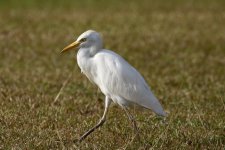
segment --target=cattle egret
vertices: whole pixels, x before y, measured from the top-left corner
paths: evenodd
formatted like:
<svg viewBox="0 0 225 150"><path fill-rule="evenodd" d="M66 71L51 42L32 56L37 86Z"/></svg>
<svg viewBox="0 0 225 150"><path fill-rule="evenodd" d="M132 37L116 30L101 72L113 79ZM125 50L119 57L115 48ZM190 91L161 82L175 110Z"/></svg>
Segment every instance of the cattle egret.
<svg viewBox="0 0 225 150"><path fill-rule="evenodd" d="M88 30L79 36L76 41L64 48L61 52L66 52L71 49L75 48L79 49L77 55L77 63L81 70L81 72L85 74L89 80L98 86L101 91L105 96L105 105L104 112L102 117L96 125L80 137L79 141L81 141L87 137L91 133L105 122L107 112L109 108L111 101L118 104L125 110L126 114L131 122L135 131L137 131L136 123L134 119L128 110L128 106L134 104L150 109L158 115L163 116L167 116L163 109L160 103L151 91L148 85L140 73L125 60L119 55L112 51L103 48L103 42L101 37L98 32L92 30Z"/></svg>

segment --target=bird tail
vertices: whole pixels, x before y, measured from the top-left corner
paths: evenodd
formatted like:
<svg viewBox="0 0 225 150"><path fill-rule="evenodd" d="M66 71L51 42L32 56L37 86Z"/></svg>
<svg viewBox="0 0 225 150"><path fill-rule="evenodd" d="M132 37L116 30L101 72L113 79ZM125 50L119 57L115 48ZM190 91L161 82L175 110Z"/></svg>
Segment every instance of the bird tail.
<svg viewBox="0 0 225 150"><path fill-rule="evenodd" d="M163 110L159 112L157 112L155 111L156 114L163 117L167 117L167 115L165 111Z"/></svg>
<svg viewBox="0 0 225 150"><path fill-rule="evenodd" d="M167 115L165 111L163 109L160 103L159 102L158 100L155 104L154 102L154 107L149 108L158 115L164 117L168 116Z"/></svg>
<svg viewBox="0 0 225 150"><path fill-rule="evenodd" d="M168 116L167 115L165 111L163 110L162 106L158 100L150 90L150 94L147 101L144 102L148 102L143 105L143 106L149 109L150 109L158 115L164 117Z"/></svg>

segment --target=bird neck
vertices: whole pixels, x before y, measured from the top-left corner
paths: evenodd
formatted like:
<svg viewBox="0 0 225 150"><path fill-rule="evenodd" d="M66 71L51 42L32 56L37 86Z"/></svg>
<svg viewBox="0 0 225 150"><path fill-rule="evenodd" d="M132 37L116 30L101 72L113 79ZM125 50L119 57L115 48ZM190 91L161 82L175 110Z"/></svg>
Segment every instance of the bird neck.
<svg viewBox="0 0 225 150"><path fill-rule="evenodd" d="M87 76L88 76L89 79L91 79L90 70L94 68L94 64L91 58L93 58L98 51L97 49L86 48L83 48L79 49L79 50L77 54L77 61L78 65L80 68L82 73L83 73Z"/></svg>
<svg viewBox="0 0 225 150"><path fill-rule="evenodd" d="M88 48L80 48L77 55L79 55L79 57L84 57L89 58L87 57L92 57L99 51L101 50L97 47L93 47L95 46Z"/></svg>

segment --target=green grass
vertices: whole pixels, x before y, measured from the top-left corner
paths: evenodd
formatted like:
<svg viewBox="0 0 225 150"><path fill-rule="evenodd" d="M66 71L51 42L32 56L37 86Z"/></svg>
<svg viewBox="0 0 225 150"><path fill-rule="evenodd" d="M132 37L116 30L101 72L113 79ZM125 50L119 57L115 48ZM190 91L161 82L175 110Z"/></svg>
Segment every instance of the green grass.
<svg viewBox="0 0 225 150"><path fill-rule="evenodd" d="M224 149L225 145L225 29L225 6L223 0L209 1L184 1L173 0L169 2L159 1L99 1L46 1L12 0L8 1L0 1L0 143L0 149L99 149L216 149ZM81 74L74 58L74 52L64 55L59 54L62 48L74 40L81 33L88 29L95 29L103 34L105 47L119 53L141 72L168 113L167 124L163 124L161 120L154 116L152 112L147 110L142 111L131 109L138 122L141 138L130 143L132 136L132 126L121 108L114 104L110 109L106 124L89 136L83 143L79 144L72 142L98 121L102 114L104 108L103 95ZM52 104L63 83L72 71L73 75L60 96L56 104Z"/></svg>

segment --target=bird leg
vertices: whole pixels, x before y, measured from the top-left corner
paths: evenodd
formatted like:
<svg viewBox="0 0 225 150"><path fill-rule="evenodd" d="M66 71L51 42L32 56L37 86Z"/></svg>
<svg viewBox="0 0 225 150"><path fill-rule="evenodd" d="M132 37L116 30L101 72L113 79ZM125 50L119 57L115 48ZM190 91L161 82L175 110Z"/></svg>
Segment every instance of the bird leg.
<svg viewBox="0 0 225 150"><path fill-rule="evenodd" d="M132 123L135 134L136 135L138 135L139 131L135 120L133 116L132 117L131 112L130 114L127 107L123 107L124 111L125 111L127 116L131 122Z"/></svg>
<svg viewBox="0 0 225 150"><path fill-rule="evenodd" d="M105 120L106 120L106 116L109 106L111 102L111 101L106 95L105 100L105 107L104 112L102 117L99 121L98 124L97 124L92 128L90 129L86 132L80 137L79 142L81 142L90 134L95 130L104 124Z"/></svg>

